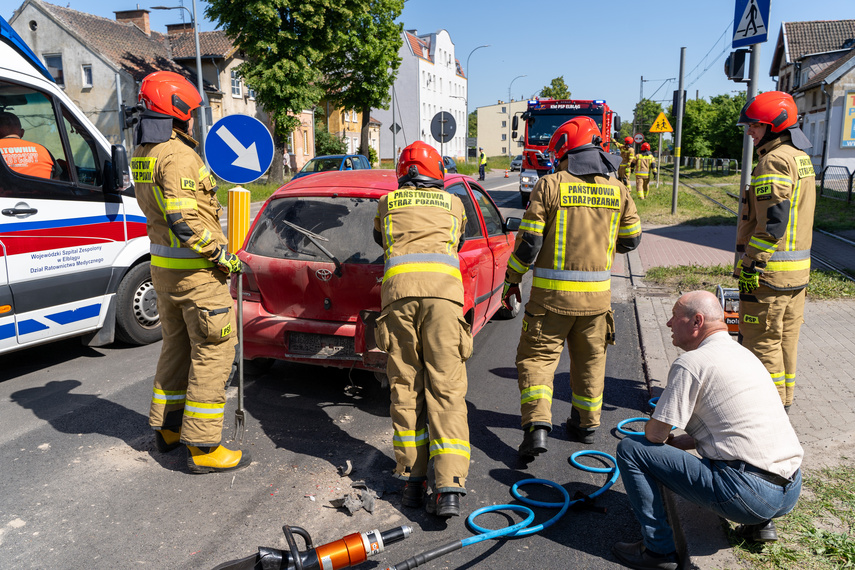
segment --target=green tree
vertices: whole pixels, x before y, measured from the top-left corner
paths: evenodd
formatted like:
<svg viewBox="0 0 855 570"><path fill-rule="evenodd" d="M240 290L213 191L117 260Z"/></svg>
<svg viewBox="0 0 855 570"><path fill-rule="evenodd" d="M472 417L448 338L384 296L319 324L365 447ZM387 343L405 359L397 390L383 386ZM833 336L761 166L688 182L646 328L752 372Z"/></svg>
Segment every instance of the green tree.
<svg viewBox="0 0 855 570"><path fill-rule="evenodd" d="M468 120L468 137L477 137L477 111L473 111L469 113Z"/></svg>
<svg viewBox="0 0 855 570"><path fill-rule="evenodd" d="M744 91L731 96L726 94L712 97L711 102L713 113L710 124L710 135L713 142L712 149L712 156L718 158L729 158L741 160L743 141L743 128L736 125L740 112L746 101L746 96Z"/></svg>
<svg viewBox="0 0 855 570"><path fill-rule="evenodd" d="M541 97L545 98L562 99L571 99L571 93L569 88L566 84L563 76L560 76L553 79L549 85L544 87L541 91Z"/></svg>
<svg viewBox="0 0 855 570"><path fill-rule="evenodd" d="M658 147L658 134L653 134L649 133L649 129L653 124L656 118L663 110L661 104L646 98L640 101L636 106L634 110L634 123L635 133L640 132L644 134L645 142L649 142L652 153L656 154Z"/></svg>
<svg viewBox="0 0 855 570"><path fill-rule="evenodd" d="M681 154L685 156L702 157L710 157L712 152L712 145L710 135L710 125L713 114L712 106L705 99L687 100L683 118L681 140ZM676 125L676 119L673 115L673 104L669 109L671 125Z"/></svg>
<svg viewBox="0 0 855 570"><path fill-rule="evenodd" d="M237 2L230 0L210 0L205 14L225 32L246 59L238 71L246 83L255 89L257 102L272 119L276 152L270 177L282 180L282 153L287 137L299 124L298 114L311 107L324 96L319 65L325 57L340 50L341 31L348 28L351 18L359 18L369 4L369 0L244 0Z"/></svg>
<svg viewBox="0 0 855 570"><path fill-rule="evenodd" d="M388 108L390 100L390 91L396 77L401 60L398 53L402 43L403 23L395 23L403 10L404 0L347 0L354 7L346 24L337 31L331 51L317 63L322 75L321 85L330 101L345 108L360 109L362 118L360 144L362 148L369 148L369 130L370 112L372 108ZM323 4L336 4L328 1Z"/></svg>

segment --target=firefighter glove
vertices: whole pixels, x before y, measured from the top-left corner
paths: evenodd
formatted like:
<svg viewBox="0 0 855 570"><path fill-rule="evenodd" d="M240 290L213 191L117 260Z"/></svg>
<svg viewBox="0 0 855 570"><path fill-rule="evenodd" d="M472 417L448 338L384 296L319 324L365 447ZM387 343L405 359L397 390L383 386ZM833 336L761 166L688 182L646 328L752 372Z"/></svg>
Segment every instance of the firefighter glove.
<svg viewBox="0 0 855 570"><path fill-rule="evenodd" d="M750 293L759 287L759 279L760 273L754 269L743 267L741 271L738 283L739 291L742 293Z"/></svg>
<svg viewBox="0 0 855 570"><path fill-rule="evenodd" d="M236 273L240 273L242 270L242 263L236 255L229 252L224 248L221 248L218 255L215 260L215 262L220 270L227 274Z"/></svg>
<svg viewBox="0 0 855 570"><path fill-rule="evenodd" d="M511 310L511 304L510 299L512 296L516 298L518 304L521 302L521 294L519 284L510 283L509 281L505 281L504 284L502 298L502 305L507 309Z"/></svg>

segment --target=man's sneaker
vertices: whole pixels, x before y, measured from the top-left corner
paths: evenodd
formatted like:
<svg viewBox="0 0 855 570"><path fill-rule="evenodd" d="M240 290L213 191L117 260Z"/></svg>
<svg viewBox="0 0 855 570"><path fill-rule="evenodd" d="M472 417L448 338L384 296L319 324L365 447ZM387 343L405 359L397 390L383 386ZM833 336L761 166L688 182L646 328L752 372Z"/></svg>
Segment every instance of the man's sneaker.
<svg viewBox="0 0 855 570"><path fill-rule="evenodd" d="M426 481L420 482L406 482L402 490L402 505L406 507L417 508L423 505L426 492Z"/></svg>
<svg viewBox="0 0 855 570"><path fill-rule="evenodd" d="M523 442L518 449L518 453L521 458L533 459L534 457L547 451L547 440L548 430L543 427L530 427L525 430Z"/></svg>
<svg viewBox="0 0 855 570"><path fill-rule="evenodd" d="M677 570L680 566L675 552L664 554L653 553L645 548L643 540L633 543L618 542L613 545L613 552L616 557L621 563L630 568L637 570Z"/></svg>
<svg viewBox="0 0 855 570"><path fill-rule="evenodd" d="M774 542L778 540L776 529L773 520L770 519L764 523L754 524L742 524L735 527L734 532L741 538L755 542Z"/></svg>
<svg viewBox="0 0 855 570"><path fill-rule="evenodd" d="M460 515L460 493L450 492L444 493L435 493L427 497L426 505L426 511L431 514L434 514L441 517L451 517Z"/></svg>
<svg viewBox="0 0 855 570"><path fill-rule="evenodd" d="M570 417L568 418L566 426L567 426L567 432L568 438L573 439L584 444L592 444L594 441L594 435L597 429L586 428L582 428L573 424Z"/></svg>

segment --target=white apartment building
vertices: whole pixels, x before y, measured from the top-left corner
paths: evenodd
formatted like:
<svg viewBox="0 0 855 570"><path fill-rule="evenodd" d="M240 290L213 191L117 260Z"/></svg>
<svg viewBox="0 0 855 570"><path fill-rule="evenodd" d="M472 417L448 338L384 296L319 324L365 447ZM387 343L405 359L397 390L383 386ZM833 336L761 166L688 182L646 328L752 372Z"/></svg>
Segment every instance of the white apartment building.
<svg viewBox="0 0 855 570"><path fill-rule="evenodd" d="M383 124L380 130L380 158L395 159L399 151L416 140L421 140L433 146L444 155L460 159L465 156L467 80L455 54L455 46L446 30L419 36L414 28L403 32L403 44L399 52L402 60L392 91L392 103L388 110L372 109L371 115ZM450 141L442 144L431 135L431 120L442 111L450 113L456 124L455 134Z"/></svg>

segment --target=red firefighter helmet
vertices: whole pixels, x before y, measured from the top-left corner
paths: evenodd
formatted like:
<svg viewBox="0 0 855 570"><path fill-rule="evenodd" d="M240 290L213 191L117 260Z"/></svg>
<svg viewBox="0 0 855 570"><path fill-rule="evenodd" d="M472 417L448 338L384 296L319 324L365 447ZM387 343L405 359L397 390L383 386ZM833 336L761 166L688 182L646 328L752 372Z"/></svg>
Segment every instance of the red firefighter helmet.
<svg viewBox="0 0 855 570"><path fill-rule="evenodd" d="M771 91L759 94L748 101L743 107L737 124L746 126L755 123L763 123L769 125L772 133L779 133L795 125L798 119L797 107L791 95L780 91Z"/></svg>
<svg viewBox="0 0 855 570"><path fill-rule="evenodd" d="M651 148L649 143L645 142L641 144L641 151L650 151Z"/></svg>
<svg viewBox="0 0 855 570"><path fill-rule="evenodd" d="M188 121L191 116L191 111L199 107L203 101L196 88L185 78L177 73L169 71L159 71L150 74L143 79L140 89L138 100L149 110L168 115L183 121Z"/></svg>
<svg viewBox="0 0 855 570"><path fill-rule="evenodd" d="M628 136L624 138L624 144L629 145L633 144L633 138Z"/></svg>
<svg viewBox="0 0 855 570"><path fill-rule="evenodd" d="M400 183L407 181L425 182L444 179L444 170L442 157L433 147L422 141L416 141L403 149L400 156L396 172Z"/></svg>
<svg viewBox="0 0 855 570"><path fill-rule="evenodd" d="M571 150L588 145L592 146L602 144L602 135L594 120L589 117L581 116L572 119L561 125L553 134L548 145L548 153L555 168Z"/></svg>

